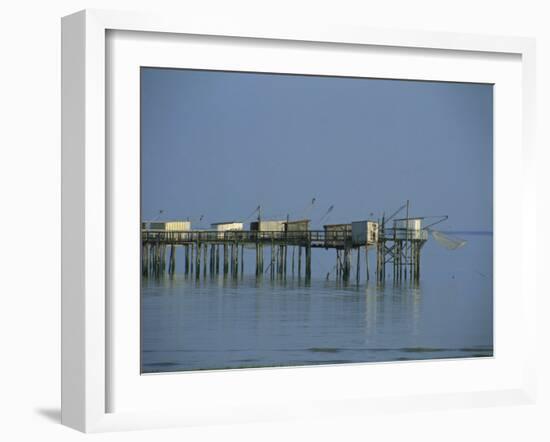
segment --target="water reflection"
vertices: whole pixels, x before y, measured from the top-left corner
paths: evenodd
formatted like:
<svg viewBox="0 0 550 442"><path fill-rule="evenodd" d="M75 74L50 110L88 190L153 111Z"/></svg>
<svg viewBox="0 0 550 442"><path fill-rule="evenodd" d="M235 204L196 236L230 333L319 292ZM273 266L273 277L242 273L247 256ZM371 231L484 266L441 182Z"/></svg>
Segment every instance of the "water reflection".
<svg viewBox="0 0 550 442"><path fill-rule="evenodd" d="M199 279L177 275L170 277L143 280L142 301L142 344L144 372L271 366L345 363L452 357L487 356L492 354L492 334L487 331L469 336L461 327L471 310L442 308L441 298L454 292L443 292L436 287L412 286L407 284L379 286L375 284L363 285L315 279L308 281L296 278L274 279L243 275L236 278L218 277ZM472 308L488 309L472 298ZM445 317L445 328L441 328L440 317ZM433 317L435 307L438 317Z"/></svg>

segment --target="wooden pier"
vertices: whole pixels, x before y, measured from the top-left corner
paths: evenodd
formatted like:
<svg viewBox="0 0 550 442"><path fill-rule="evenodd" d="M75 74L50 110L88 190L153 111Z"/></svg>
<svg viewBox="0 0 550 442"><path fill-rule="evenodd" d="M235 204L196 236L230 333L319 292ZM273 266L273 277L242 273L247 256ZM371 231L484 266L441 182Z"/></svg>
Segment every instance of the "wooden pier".
<svg viewBox="0 0 550 442"><path fill-rule="evenodd" d="M349 230L334 231L320 230L294 231L259 231L255 230L223 231L173 231L142 229L142 276L159 276L165 273L174 274L176 270L176 248L183 248L184 261L182 271L185 275L192 276L198 279L218 275L237 277L244 274L245 262L244 258L245 250L253 251L255 255L255 273L258 277L269 274L271 278L286 278L289 273L310 280L312 269L312 249L335 250L335 265L332 273L338 280L349 281L352 276L352 260L355 256L355 279L358 284L361 280L361 256L364 251L365 280L370 281L369 251L375 248L376 256L375 276L377 283L383 284L390 277L397 283L404 281L418 282L420 278L420 258L421 250L428 238L428 231L424 229L410 229L408 224L403 228L384 228L382 223L375 242L357 243Z"/></svg>

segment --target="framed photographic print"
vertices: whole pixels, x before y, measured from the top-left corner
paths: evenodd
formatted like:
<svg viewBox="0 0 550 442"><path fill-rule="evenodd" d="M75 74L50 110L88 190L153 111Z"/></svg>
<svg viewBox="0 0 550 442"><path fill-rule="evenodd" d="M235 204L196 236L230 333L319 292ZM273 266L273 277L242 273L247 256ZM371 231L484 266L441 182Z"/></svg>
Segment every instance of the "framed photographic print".
<svg viewBox="0 0 550 442"><path fill-rule="evenodd" d="M492 229L493 84L487 84L264 73L141 67L140 76L142 280L141 285L141 373L366 362L493 356Z"/></svg>
<svg viewBox="0 0 550 442"><path fill-rule="evenodd" d="M85 11L63 19L63 423L84 431L90 431L366 413L373 409L399 410L420 407L453 407L529 401L535 387L530 358L535 293L525 260L531 246L521 240L534 213L534 179L529 175L534 93L533 42L528 39L306 26L294 29L260 23L215 24L187 18L183 21L137 14ZM509 201L523 210L511 215Z"/></svg>

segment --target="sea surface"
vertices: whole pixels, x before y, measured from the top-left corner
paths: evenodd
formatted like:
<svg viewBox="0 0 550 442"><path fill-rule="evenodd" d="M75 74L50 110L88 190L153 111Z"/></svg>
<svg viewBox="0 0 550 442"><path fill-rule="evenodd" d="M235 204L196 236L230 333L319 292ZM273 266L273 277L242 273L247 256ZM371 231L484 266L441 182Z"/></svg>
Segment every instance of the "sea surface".
<svg viewBox="0 0 550 442"><path fill-rule="evenodd" d="M396 285L389 278L384 285L365 281L364 252L361 264L361 281L357 285L353 268L351 281L346 284L334 279L334 251L314 250L312 259L313 277L309 283L288 270L286 279L271 280L268 273L261 278L254 276L254 250L246 251L245 272L237 278L218 276L197 279L177 271L175 275L143 279L141 296L142 352L142 373L260 367L474 357L489 357L493 355L493 310L492 233L461 232L459 236L469 242L463 248L452 251L442 248L431 238L422 250L421 280L417 287L406 282ZM375 256L372 250L369 262L372 277ZM176 269L183 268L183 257L178 254Z"/></svg>

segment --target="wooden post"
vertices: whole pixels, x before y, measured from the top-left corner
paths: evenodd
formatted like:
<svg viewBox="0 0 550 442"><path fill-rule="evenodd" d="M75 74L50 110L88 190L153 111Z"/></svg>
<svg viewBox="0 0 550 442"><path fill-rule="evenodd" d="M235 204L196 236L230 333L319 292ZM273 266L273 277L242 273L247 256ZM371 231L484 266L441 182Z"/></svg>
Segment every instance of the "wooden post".
<svg viewBox="0 0 550 442"><path fill-rule="evenodd" d="M224 275L227 275L228 271L228 247L226 243L224 243L223 246L223 255L224 259L223 266Z"/></svg>
<svg viewBox="0 0 550 442"><path fill-rule="evenodd" d="M282 277L283 273L283 269L284 251L284 247L283 245L279 245L279 262L278 271L280 276Z"/></svg>
<svg viewBox="0 0 550 442"><path fill-rule="evenodd" d="M239 263L239 259L238 261L239 255L239 248L237 243L235 243L234 246L234 276L237 277L238 275L239 267L238 269Z"/></svg>
<svg viewBox="0 0 550 442"><path fill-rule="evenodd" d="M161 274L162 270L162 246L159 242L156 246L156 255L155 259L156 263L156 273L158 277Z"/></svg>
<svg viewBox="0 0 550 442"><path fill-rule="evenodd" d="M241 267L240 265L241 277L244 273L244 244L242 244L241 247Z"/></svg>
<svg viewBox="0 0 550 442"><path fill-rule="evenodd" d="M146 263L147 267L146 270L148 276L150 273L150 268L151 250L151 246L152 245L148 244L146 250L147 257L146 258Z"/></svg>
<svg viewBox="0 0 550 442"><path fill-rule="evenodd" d="M164 273L166 265L166 248L165 244L162 244L160 247L160 269L161 273Z"/></svg>
<svg viewBox="0 0 550 442"><path fill-rule="evenodd" d="M277 245L276 248L275 256L276 270L277 276L279 275L280 271L280 245Z"/></svg>
<svg viewBox="0 0 550 442"><path fill-rule="evenodd" d="M269 274L271 277L271 279L275 278L275 245L273 241L273 239L271 239L271 263L269 267Z"/></svg>
<svg viewBox="0 0 550 442"><path fill-rule="evenodd" d="M402 270L401 265L401 257L400 246L400 242L398 239L395 248L396 252L396 258L395 256L396 262L397 280L400 281L402 276L401 271Z"/></svg>
<svg viewBox="0 0 550 442"><path fill-rule="evenodd" d="M406 262L403 261L404 256L403 254L407 252L405 251L404 250L403 245L404 243L402 239L400 242L399 240L399 267L401 270L400 274L399 279L401 282L406 277L405 273L406 267Z"/></svg>
<svg viewBox="0 0 550 442"><path fill-rule="evenodd" d="M141 270L142 276L145 276L145 253L146 247L142 240L141 259Z"/></svg>
<svg viewBox="0 0 550 442"><path fill-rule="evenodd" d="M359 284L360 280L360 259L361 249L360 245L357 249L356 268L356 283Z"/></svg>
<svg viewBox="0 0 550 442"><path fill-rule="evenodd" d="M411 274L412 272L411 280L412 282L416 282L416 241L412 241L411 244Z"/></svg>
<svg viewBox="0 0 550 442"><path fill-rule="evenodd" d="M381 278L380 277L380 254L381 242L380 240L377 244L376 255L376 276L377 282L380 282Z"/></svg>
<svg viewBox="0 0 550 442"><path fill-rule="evenodd" d="M284 248L283 265L283 274L284 278L286 278L287 270L287 246L285 243Z"/></svg>
<svg viewBox="0 0 550 442"><path fill-rule="evenodd" d="M413 245L412 256L413 260L412 264L413 274L412 280L415 282L417 282L417 242L415 241L414 240Z"/></svg>
<svg viewBox="0 0 550 442"><path fill-rule="evenodd" d="M259 274L259 243L256 243L256 268L255 273L257 277Z"/></svg>
<svg viewBox="0 0 550 442"><path fill-rule="evenodd" d="M404 262L404 253L406 253L403 246L405 241L401 240L400 241L400 253L399 257L400 265L400 279L402 282L405 276L406 262Z"/></svg>
<svg viewBox="0 0 550 442"><path fill-rule="evenodd" d="M153 275L154 273L154 256L155 258L154 251L154 244L150 244L149 247L149 271L150 275Z"/></svg>
<svg viewBox="0 0 550 442"><path fill-rule="evenodd" d="M418 252L417 264L418 268L418 280L420 280L421 272L421 250L422 246L420 246Z"/></svg>
<svg viewBox="0 0 550 442"><path fill-rule="evenodd" d="M150 244L149 243L148 250L148 274L149 276L152 272L153 256L153 246Z"/></svg>
<svg viewBox="0 0 550 442"><path fill-rule="evenodd" d="M184 248L185 252L184 267L184 271L185 275L188 275L189 271L189 245L185 245Z"/></svg>
<svg viewBox="0 0 550 442"><path fill-rule="evenodd" d="M368 245L366 242L365 247L365 254L366 272L366 281L369 282L370 277L369 273L369 269L368 250Z"/></svg>
<svg viewBox="0 0 550 442"><path fill-rule="evenodd" d="M234 245L233 243L229 246L230 248L230 272L231 276L233 276L235 271L234 267L235 263L235 254Z"/></svg>
<svg viewBox="0 0 550 442"><path fill-rule="evenodd" d="M311 279L311 243L308 241L306 248L306 279Z"/></svg>
<svg viewBox="0 0 550 442"><path fill-rule="evenodd" d="M193 260L195 253L195 247L194 243L191 243L190 246L190 260L189 258L190 264L189 273L192 274L194 269L194 258Z"/></svg>
<svg viewBox="0 0 550 442"><path fill-rule="evenodd" d="M301 275L302 256L302 246L299 246L298 261L298 277L302 276Z"/></svg>
<svg viewBox="0 0 550 442"><path fill-rule="evenodd" d="M294 276L295 270L295 246L292 246L292 276Z"/></svg>
<svg viewBox="0 0 550 442"><path fill-rule="evenodd" d="M264 269L264 253L263 244L260 244L260 275L263 275Z"/></svg>
<svg viewBox="0 0 550 442"><path fill-rule="evenodd" d="M403 281L403 240L399 240L399 281Z"/></svg>
<svg viewBox="0 0 550 442"><path fill-rule="evenodd" d="M160 261L161 263L160 254L160 243L157 242L156 246L155 244L155 266L154 273L155 271L155 276L159 276L160 272Z"/></svg>
<svg viewBox="0 0 550 442"><path fill-rule="evenodd" d="M147 258L148 260L148 248L147 244L142 244L142 275L145 276L147 275L148 269Z"/></svg>
<svg viewBox="0 0 550 442"><path fill-rule="evenodd" d="M203 277L206 277L207 273L207 265L208 245L205 241L204 245L204 249L203 252L204 256L203 263Z"/></svg>
<svg viewBox="0 0 550 442"><path fill-rule="evenodd" d="M200 278L200 274L201 254L201 244L198 242L197 241L196 248L195 268L196 278L198 279Z"/></svg>
<svg viewBox="0 0 550 442"><path fill-rule="evenodd" d="M420 243L418 248L417 265L417 279L419 282L420 278L421 270L420 264L421 252L422 245Z"/></svg>
<svg viewBox="0 0 550 442"><path fill-rule="evenodd" d="M398 265L398 256L397 252L398 248L398 243L396 239L393 245L393 250L392 254L394 263L395 273L395 281L397 282L399 278Z"/></svg>
<svg viewBox="0 0 550 442"><path fill-rule="evenodd" d="M154 276L156 272L157 258L157 246L156 244L152 244L150 250L150 256L151 274Z"/></svg>
<svg viewBox="0 0 550 442"><path fill-rule="evenodd" d="M216 253L217 246L214 242L212 245L211 243L211 270L210 268L211 276L212 276L216 274L216 258L217 260Z"/></svg>
<svg viewBox="0 0 550 442"><path fill-rule="evenodd" d="M409 271L409 250L410 242L407 238L405 241L405 246L403 250L404 258L404 262L405 260L403 267L404 267L403 271L405 274L405 280L406 282ZM407 236L409 236L409 232L407 228Z"/></svg>
<svg viewBox="0 0 550 442"><path fill-rule="evenodd" d="M175 245L171 244L170 246L169 265L169 273L172 274L175 272Z"/></svg>
<svg viewBox="0 0 550 442"><path fill-rule="evenodd" d="M347 246L344 246L343 255L343 263L342 268L343 266L342 272L343 280L346 281L347 279L347 273L348 267L347 269L348 255L348 251Z"/></svg>
<svg viewBox="0 0 550 442"><path fill-rule="evenodd" d="M348 246L347 245L346 252L346 281L349 281L351 274L351 248Z"/></svg>

